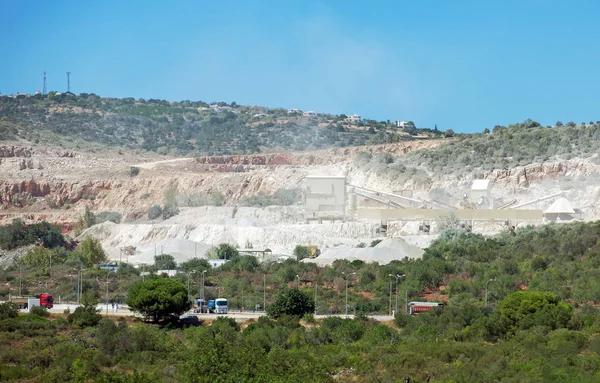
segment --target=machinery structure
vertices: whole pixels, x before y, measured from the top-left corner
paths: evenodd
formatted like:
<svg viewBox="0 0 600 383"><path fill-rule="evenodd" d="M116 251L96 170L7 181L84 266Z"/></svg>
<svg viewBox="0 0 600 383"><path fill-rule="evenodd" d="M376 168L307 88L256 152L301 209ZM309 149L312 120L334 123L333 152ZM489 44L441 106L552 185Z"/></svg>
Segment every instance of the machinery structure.
<svg viewBox="0 0 600 383"><path fill-rule="evenodd" d="M408 192L386 192L347 183L345 176L309 176L304 179L304 204L306 221L316 220L320 222L324 220L356 220L369 221L380 224L379 232L385 235L390 221L419 221L419 232L429 233L433 222L439 222L442 217L450 217L459 221L459 225L469 232L477 222L497 222L512 229L521 223L541 223L546 220L566 221L578 218L579 214L563 196L562 193L556 193L530 201L518 204L516 199L505 201L501 199L495 200L492 194L492 181L483 179L474 180L468 193L464 193L461 201L455 201L456 207L448 197L442 201L431 198L427 199L415 198ZM551 201L556 202L544 211L540 207L539 201L547 205Z"/></svg>

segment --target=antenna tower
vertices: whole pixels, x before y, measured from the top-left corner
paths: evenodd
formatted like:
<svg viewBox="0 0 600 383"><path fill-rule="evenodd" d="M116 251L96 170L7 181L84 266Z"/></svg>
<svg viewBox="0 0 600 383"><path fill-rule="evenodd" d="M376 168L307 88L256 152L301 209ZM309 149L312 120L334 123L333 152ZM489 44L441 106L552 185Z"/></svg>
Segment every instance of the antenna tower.
<svg viewBox="0 0 600 383"><path fill-rule="evenodd" d="M42 94L46 94L47 92L47 84L46 77L46 73L44 70L43 75L43 90Z"/></svg>
<svg viewBox="0 0 600 383"><path fill-rule="evenodd" d="M66 72L67 76L67 91L70 92L70 76L71 72Z"/></svg>

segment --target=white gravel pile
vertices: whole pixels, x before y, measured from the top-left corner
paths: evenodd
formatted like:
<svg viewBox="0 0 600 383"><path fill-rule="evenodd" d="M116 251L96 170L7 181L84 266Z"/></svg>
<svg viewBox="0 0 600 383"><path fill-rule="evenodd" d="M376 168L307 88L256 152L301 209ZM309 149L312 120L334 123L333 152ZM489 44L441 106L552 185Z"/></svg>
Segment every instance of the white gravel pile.
<svg viewBox="0 0 600 383"><path fill-rule="evenodd" d="M128 261L133 264L154 264L154 255L164 254L168 254L172 255L177 263L180 263L195 257L202 258L206 258L206 252L212 247L204 243L182 239L172 238L167 238L158 242L154 245L138 248L135 255L128 257Z"/></svg>
<svg viewBox="0 0 600 383"><path fill-rule="evenodd" d="M314 259L304 259L303 261L309 263L315 263L321 266L332 265L334 261L339 259L354 260L360 260L369 263L377 262L383 265L387 264L394 260L401 260L405 258L418 259L422 258L423 250L407 243L403 240L399 238L385 239L375 247L359 248L354 248L346 246L337 247L324 250L320 256Z"/></svg>

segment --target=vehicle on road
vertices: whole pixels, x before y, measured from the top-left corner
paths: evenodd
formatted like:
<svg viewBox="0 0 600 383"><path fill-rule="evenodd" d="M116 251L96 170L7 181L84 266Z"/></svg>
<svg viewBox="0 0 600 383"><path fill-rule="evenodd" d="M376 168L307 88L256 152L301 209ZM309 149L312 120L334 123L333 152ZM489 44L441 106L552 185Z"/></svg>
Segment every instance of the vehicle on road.
<svg viewBox="0 0 600 383"><path fill-rule="evenodd" d="M194 301L194 312L199 313L209 313L209 303L205 300L201 298L195 298Z"/></svg>
<svg viewBox="0 0 600 383"><path fill-rule="evenodd" d="M216 310L216 314L227 314L228 312L228 303L227 299L223 298L217 298L215 301Z"/></svg>
<svg viewBox="0 0 600 383"><path fill-rule="evenodd" d="M53 306L54 301L52 295L45 293L43 293L38 296L34 297L24 297L14 296L10 298L10 301L14 303L21 309L26 309L30 312L32 307L37 306L46 307L44 308L51 309Z"/></svg>
<svg viewBox="0 0 600 383"><path fill-rule="evenodd" d="M411 315L416 315L420 313L429 311L437 307L443 308L444 304L443 303L431 302L410 302L409 305L409 311Z"/></svg>

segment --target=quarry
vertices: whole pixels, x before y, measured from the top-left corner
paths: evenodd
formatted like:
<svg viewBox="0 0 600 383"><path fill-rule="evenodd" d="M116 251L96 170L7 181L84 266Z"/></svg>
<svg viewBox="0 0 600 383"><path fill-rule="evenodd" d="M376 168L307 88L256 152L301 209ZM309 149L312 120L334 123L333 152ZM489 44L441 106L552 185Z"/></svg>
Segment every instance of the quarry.
<svg viewBox="0 0 600 383"><path fill-rule="evenodd" d="M270 249L267 262L290 258L296 245L317 246L321 256L306 261L325 265L342 258L384 263L397 259L422 257L422 250L445 228L455 228L488 235L522 226L597 219L599 166L591 159L570 159L465 175L430 175L424 180L390 177L361 169L354 160L359 152L386 153L401 156L413 151L426 150L440 144L443 140L425 140L374 146L354 147L297 153L282 153L192 158L167 158L149 153L79 152L50 147L22 146L18 143L0 148L0 193L2 200L1 223L6 224L16 217L30 223L44 220L61 225L64 232L71 233L87 207L93 212L114 211L124 216L120 223L106 222L93 226L79 235L78 239L92 236L100 240L110 259L139 265L151 263L156 254L172 254L178 262L195 257L203 257L212 246L227 242L239 248ZM196 196L223 196L222 206L211 206L198 203L179 203L179 214L167 219L148 219L147 212L150 206L161 203L170 192L189 202ZM301 190L301 200L290 206L241 207L238 202L245 197L294 188ZM125 247L134 247L135 251L124 255ZM138 168L139 174L131 176L130 168ZM382 240L374 247L367 246L375 240Z"/></svg>

